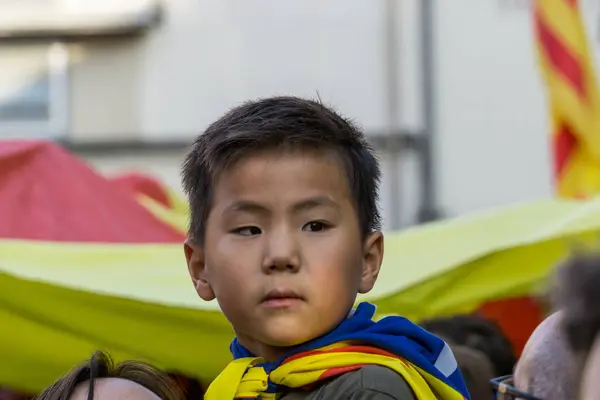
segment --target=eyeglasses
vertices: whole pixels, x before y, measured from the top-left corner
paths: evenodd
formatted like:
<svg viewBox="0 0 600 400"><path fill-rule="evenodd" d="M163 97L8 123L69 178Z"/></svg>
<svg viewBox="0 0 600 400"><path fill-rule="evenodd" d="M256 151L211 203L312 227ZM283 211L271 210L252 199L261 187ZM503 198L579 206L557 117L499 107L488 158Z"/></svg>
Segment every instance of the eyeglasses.
<svg viewBox="0 0 600 400"><path fill-rule="evenodd" d="M492 379L490 382L493 388L496 400L543 400L538 397L532 395L521 391L517 389L513 386L514 380L512 375L507 375Z"/></svg>

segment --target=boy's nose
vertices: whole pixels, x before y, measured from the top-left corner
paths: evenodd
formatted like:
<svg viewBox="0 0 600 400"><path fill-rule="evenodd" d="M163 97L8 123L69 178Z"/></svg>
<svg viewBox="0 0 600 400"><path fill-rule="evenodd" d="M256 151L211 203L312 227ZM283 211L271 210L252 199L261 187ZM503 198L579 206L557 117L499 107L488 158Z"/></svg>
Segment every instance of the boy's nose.
<svg viewBox="0 0 600 400"><path fill-rule="evenodd" d="M301 262L299 253L296 242L292 235L278 234L269 238L269 242L265 257L263 261L263 271L266 273L271 273L281 271L297 272L299 270Z"/></svg>

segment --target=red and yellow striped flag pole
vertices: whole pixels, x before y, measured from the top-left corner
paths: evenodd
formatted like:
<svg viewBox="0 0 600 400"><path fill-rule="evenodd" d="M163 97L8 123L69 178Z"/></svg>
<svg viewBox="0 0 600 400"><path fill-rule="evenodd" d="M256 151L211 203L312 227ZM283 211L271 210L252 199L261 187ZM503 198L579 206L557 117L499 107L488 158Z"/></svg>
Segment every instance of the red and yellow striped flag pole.
<svg viewBox="0 0 600 400"><path fill-rule="evenodd" d="M552 121L552 140L556 193L562 197L587 197L600 192L600 102L595 75L595 70L588 44L586 32L576 0L536 0L534 11L534 26L541 72L547 87Z"/></svg>

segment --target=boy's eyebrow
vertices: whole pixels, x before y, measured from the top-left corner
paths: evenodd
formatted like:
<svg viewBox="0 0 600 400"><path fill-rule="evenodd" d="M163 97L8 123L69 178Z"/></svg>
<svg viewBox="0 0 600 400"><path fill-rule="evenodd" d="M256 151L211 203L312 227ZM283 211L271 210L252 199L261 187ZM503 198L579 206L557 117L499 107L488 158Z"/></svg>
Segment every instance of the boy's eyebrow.
<svg viewBox="0 0 600 400"><path fill-rule="evenodd" d="M330 207L338 210L341 206L328 196L316 196L305 199L293 205L292 207L295 212L299 212L309 210L320 207ZM246 200L240 200L234 202L225 208L224 213L235 212L244 212L262 214L266 214L270 212L269 208L257 202Z"/></svg>
<svg viewBox="0 0 600 400"><path fill-rule="evenodd" d="M237 212L245 212L250 213L265 214L269 213L268 208L258 203L252 201L244 200L240 200L234 202L225 208L224 213Z"/></svg>
<svg viewBox="0 0 600 400"><path fill-rule="evenodd" d="M320 207L329 207L333 208L338 209L340 208L339 204L334 201L334 200L327 196L316 196L304 200L294 205L293 207L295 211L304 211Z"/></svg>

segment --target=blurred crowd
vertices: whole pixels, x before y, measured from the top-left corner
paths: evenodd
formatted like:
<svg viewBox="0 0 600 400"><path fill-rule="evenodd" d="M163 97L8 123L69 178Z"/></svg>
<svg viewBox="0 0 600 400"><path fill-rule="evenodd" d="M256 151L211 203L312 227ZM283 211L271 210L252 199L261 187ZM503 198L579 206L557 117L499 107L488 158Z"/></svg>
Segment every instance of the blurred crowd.
<svg viewBox="0 0 600 400"><path fill-rule="evenodd" d="M422 324L425 328L444 338L452 346L473 400L491 399L494 393L497 399L564 400L587 400L600 399L600 389L595 383L595 377L600 376L600 290L600 252L580 252L574 254L558 267L552 278L549 293L551 308L549 314L531 335L518 359L510 343L497 326L483 318L471 315L463 315L426 321Z"/></svg>

